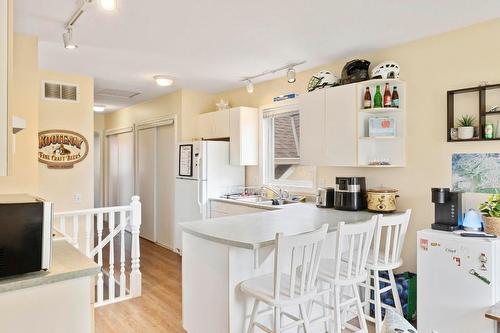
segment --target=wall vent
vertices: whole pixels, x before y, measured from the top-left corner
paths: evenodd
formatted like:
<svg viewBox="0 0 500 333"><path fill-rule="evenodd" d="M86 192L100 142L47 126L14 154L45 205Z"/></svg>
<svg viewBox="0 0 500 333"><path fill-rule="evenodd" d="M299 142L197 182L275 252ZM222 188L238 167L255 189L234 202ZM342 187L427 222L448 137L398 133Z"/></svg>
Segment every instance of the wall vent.
<svg viewBox="0 0 500 333"><path fill-rule="evenodd" d="M110 97L125 99L129 99L137 96L141 94L140 92L129 91L116 89L105 89L98 91L96 94L97 96Z"/></svg>
<svg viewBox="0 0 500 333"><path fill-rule="evenodd" d="M72 102L78 102L79 90L77 85L45 81L43 84L43 94L44 98Z"/></svg>

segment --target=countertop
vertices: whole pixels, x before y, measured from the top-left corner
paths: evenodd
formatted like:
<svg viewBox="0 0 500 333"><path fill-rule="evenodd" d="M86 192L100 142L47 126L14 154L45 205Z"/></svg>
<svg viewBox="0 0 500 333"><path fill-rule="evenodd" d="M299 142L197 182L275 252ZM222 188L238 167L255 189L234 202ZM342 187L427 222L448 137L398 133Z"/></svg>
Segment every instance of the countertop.
<svg viewBox="0 0 500 333"><path fill-rule="evenodd" d="M96 275L100 270L99 266L76 249L70 244L64 240L56 240L52 242L53 248L53 254L50 271L46 272L44 271L25 274L0 279L0 293L8 292L26 288L49 284L82 277Z"/></svg>
<svg viewBox="0 0 500 333"><path fill-rule="evenodd" d="M330 226L328 232L335 231L339 222L354 223L368 220L375 214L365 211L353 212L322 208L317 208L314 204L305 203L303 204L294 204L288 207L278 210L210 219L192 222L181 223L182 231L204 239L237 247L252 249L256 249L274 244L276 233L281 232L285 234L297 234L314 230L326 223Z"/></svg>

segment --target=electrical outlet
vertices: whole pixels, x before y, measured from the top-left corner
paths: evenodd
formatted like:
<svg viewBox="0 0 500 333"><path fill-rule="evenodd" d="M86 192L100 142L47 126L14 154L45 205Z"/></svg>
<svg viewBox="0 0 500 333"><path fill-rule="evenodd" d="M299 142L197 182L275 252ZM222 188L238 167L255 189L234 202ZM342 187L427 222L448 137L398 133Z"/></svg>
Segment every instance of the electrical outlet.
<svg viewBox="0 0 500 333"><path fill-rule="evenodd" d="M73 197L74 202L77 203L81 203L82 197L80 193L75 193Z"/></svg>

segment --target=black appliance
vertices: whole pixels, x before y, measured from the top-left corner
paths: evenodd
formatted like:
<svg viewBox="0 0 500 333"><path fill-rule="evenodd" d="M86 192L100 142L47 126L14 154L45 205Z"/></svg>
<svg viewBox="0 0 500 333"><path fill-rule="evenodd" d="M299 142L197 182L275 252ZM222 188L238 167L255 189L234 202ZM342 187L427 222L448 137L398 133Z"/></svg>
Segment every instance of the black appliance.
<svg viewBox="0 0 500 333"><path fill-rule="evenodd" d="M435 205L435 223L431 224L431 229L447 231L453 231L461 229L462 225L462 193L452 191L448 188L431 188L432 197L432 201Z"/></svg>
<svg viewBox="0 0 500 333"><path fill-rule="evenodd" d="M357 211L366 209L367 205L366 196L366 182L365 177L336 177L335 200L334 208L340 210Z"/></svg>
<svg viewBox="0 0 500 333"><path fill-rule="evenodd" d="M52 219L53 211L52 204L28 195L21 194L19 195L0 195L0 277L4 277L43 270L49 270L52 252L51 239L52 241Z"/></svg>
<svg viewBox="0 0 500 333"><path fill-rule="evenodd" d="M318 188L316 198L316 206L322 208L332 208L334 207L334 203L335 189L330 187L326 187L328 188Z"/></svg>

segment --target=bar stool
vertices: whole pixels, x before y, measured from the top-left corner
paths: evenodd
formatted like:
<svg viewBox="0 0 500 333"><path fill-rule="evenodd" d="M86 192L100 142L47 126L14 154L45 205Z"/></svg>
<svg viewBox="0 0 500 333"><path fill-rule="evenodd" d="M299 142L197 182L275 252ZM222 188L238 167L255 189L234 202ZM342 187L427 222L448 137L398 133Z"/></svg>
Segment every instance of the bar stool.
<svg viewBox="0 0 500 333"><path fill-rule="evenodd" d="M401 254L412 209L408 209L404 214L388 215L379 215L376 230L374 236L373 248L367 260L368 277L366 281L360 284L365 288L364 297L366 319L375 323L376 333L380 333L382 325L382 308L393 309L402 314L402 308L393 271L398 268L403 264ZM391 290L394 301L395 307L381 303L381 294ZM381 271L388 271L389 280L379 277ZM374 313L375 317L370 316L370 304L374 304L375 309ZM385 288L380 288L381 281L389 284ZM381 241L385 235L385 241ZM373 298L371 292L373 290Z"/></svg>
<svg viewBox="0 0 500 333"><path fill-rule="evenodd" d="M333 333L341 333L343 325L351 330L364 332L368 332L362 304L358 289L358 285L367 279L367 274L366 265L375 227L377 220L377 216L374 216L371 220L361 223L346 224L342 222L338 225L336 241L333 259L321 259L318 277L318 281L323 282L329 285L328 289L317 292L322 298L322 302L314 301L314 304L319 304L331 311L332 315L328 315L328 319L333 319L334 327ZM344 314L351 312L355 313L359 320L360 327L356 327L348 323L343 323L341 312L345 309ZM330 296L328 304L325 301L325 295ZM347 293L345 289L351 290L352 296ZM354 304L356 308L355 312L350 309ZM325 331L329 328L325 326Z"/></svg>
<svg viewBox="0 0 500 333"><path fill-rule="evenodd" d="M274 273L250 279L241 283L240 288L246 294L255 299L249 323L247 333L253 333L256 326L266 332L279 333L289 329L303 327L305 333L310 333L310 324L306 308L307 304L316 296L316 279L324 242L328 228L327 223L318 230L293 236L284 236L281 232L276 235L274 266ZM273 317L273 330L263 324L256 321L259 316L270 313ZM294 315L283 309L294 306L299 308L299 316ZM259 306L261 302L271 307L266 311L259 313ZM284 317L290 318L293 322L284 327Z"/></svg>

